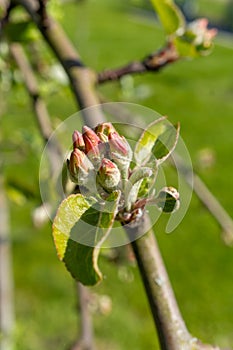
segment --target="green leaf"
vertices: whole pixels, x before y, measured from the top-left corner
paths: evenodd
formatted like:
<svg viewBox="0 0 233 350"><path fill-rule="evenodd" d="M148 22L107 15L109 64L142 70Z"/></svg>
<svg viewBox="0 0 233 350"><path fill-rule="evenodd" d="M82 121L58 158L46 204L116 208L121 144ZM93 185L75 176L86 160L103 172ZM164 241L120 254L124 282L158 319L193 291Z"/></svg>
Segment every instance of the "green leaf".
<svg viewBox="0 0 233 350"><path fill-rule="evenodd" d="M180 127L179 122L176 126L170 125L166 125L166 130L162 133L156 141L153 147L152 152L156 159L157 159L157 163L158 165L165 161L171 154L175 148L177 144L179 136Z"/></svg>
<svg viewBox="0 0 233 350"><path fill-rule="evenodd" d="M179 209L180 203L179 198L179 194L175 188L171 187L166 187L161 190L156 198L155 197L154 204L156 204L159 209L166 213L171 213Z"/></svg>
<svg viewBox="0 0 233 350"><path fill-rule="evenodd" d="M151 0L151 2L156 12L157 12L161 22L165 30L168 35L172 34L178 31L184 31L185 27L185 19L182 13L172 0Z"/></svg>
<svg viewBox="0 0 233 350"><path fill-rule="evenodd" d="M70 236L70 232L73 226L92 205L96 201L92 198L87 200L83 195L79 194L72 194L62 201L59 207L53 223L53 236L58 256L60 260L63 260L66 250L67 246L67 242Z"/></svg>
<svg viewBox="0 0 233 350"><path fill-rule="evenodd" d="M136 161L136 164L139 166L143 164L150 158L152 149L156 141L161 134L165 131L166 127L165 123L166 117L161 117L153 122L144 130L137 143L135 147L134 153L134 157Z"/></svg>
<svg viewBox="0 0 233 350"><path fill-rule="evenodd" d="M80 194L72 195L63 201L60 206L53 225L53 234L59 257L65 263L66 267L73 277L85 285L94 285L102 279L102 274L97 264L100 247L108 235L114 222L115 217L117 212L120 195L120 191L114 191L109 196L104 205L97 204L95 199L85 197Z"/></svg>

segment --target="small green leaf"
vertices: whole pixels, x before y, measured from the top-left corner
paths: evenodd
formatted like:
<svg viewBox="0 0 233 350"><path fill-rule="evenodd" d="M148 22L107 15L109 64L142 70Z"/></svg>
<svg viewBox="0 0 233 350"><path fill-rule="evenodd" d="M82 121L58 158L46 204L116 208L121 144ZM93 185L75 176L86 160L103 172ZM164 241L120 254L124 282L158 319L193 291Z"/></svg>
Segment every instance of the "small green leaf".
<svg viewBox="0 0 233 350"><path fill-rule="evenodd" d="M110 231L114 221L118 208L118 204L120 196L120 191L114 191L109 196L104 205L97 204L95 199L85 197L80 194L70 196L61 203L54 221L53 228L53 234L59 257L65 263L66 267L73 277L85 285L93 285L102 279L102 275L97 263L100 248Z"/></svg>
<svg viewBox="0 0 233 350"><path fill-rule="evenodd" d="M159 209L166 213L171 213L179 209L180 204L179 199L179 194L175 188L171 187L166 187L161 190L156 198L155 197L154 204L156 204Z"/></svg>
<svg viewBox="0 0 233 350"><path fill-rule="evenodd" d="M180 127L179 123L175 126L171 125L167 125L166 129L159 137L156 141L153 147L152 152L156 159L157 159L157 163L158 165L165 161L171 154L175 148L177 144L179 136Z"/></svg>
<svg viewBox="0 0 233 350"><path fill-rule="evenodd" d="M182 13L172 0L151 0L151 2L156 12L157 12L161 22L167 34L170 35L178 31L184 31L185 27L185 19Z"/></svg>
<svg viewBox="0 0 233 350"><path fill-rule="evenodd" d="M70 236L70 232L75 223L79 220L84 213L90 208L95 201L94 199L87 200L83 195L79 194L72 194L62 201L59 207L53 223L53 236L59 259L63 260L67 246L67 242Z"/></svg>
<svg viewBox="0 0 233 350"><path fill-rule="evenodd" d="M153 122L144 130L137 143L135 147L134 153L135 161L136 159L136 164L139 166L143 164L150 158L152 149L156 141L160 135L164 132L166 128L165 123L166 117L161 117Z"/></svg>

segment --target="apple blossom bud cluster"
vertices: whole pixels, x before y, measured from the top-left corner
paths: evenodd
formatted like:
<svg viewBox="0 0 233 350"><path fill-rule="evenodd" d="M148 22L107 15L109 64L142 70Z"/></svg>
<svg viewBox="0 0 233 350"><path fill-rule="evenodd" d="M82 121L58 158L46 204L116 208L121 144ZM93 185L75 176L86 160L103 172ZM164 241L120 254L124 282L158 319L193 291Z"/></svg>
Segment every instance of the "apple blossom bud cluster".
<svg viewBox="0 0 233 350"><path fill-rule="evenodd" d="M145 192L146 186L145 182L149 185L156 176L153 167L135 165L131 168L133 153L129 144L125 138L116 131L112 124L107 122L98 125L94 130L85 125L81 133L75 130L72 137L73 143L73 150L67 163L68 168L71 181L78 185L80 190L84 188L86 194L97 197L101 200L106 200L113 191L120 191L121 194L116 219L125 224L135 221L141 218L144 212L146 204L154 204L160 209L166 212L171 212L178 207L179 195L170 189L164 188L156 198L151 198L147 190L148 197L139 198L143 187Z"/></svg>
<svg viewBox="0 0 233 350"><path fill-rule="evenodd" d="M73 141L73 150L68 161L68 167L71 180L81 186L85 186L90 172L94 170L96 173L97 184L101 186L105 191L109 192L115 189L119 186L122 179L128 177L129 167L132 157L132 151L128 143L124 137L119 135L111 123L102 123L93 130L87 126L83 126L82 135L80 132L75 130L72 137Z"/></svg>
<svg viewBox="0 0 233 350"><path fill-rule="evenodd" d="M217 29L213 28L212 29L208 29L208 20L205 18L200 18L190 23L187 28L186 35L187 37L197 49L201 53L203 53L211 48L213 39L216 35L217 33Z"/></svg>

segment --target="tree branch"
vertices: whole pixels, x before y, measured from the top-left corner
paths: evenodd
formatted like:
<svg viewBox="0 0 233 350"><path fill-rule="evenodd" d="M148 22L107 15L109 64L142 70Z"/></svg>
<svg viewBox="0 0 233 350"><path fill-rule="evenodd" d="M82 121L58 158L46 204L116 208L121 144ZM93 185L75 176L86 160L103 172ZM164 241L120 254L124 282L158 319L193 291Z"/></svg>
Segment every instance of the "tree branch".
<svg viewBox="0 0 233 350"><path fill-rule="evenodd" d="M58 173L59 165L62 158L62 151L60 147L58 142L51 141L50 137L53 131L51 124L50 117L45 104L43 100L40 95L39 89L35 75L24 51L21 45L17 43L11 43L10 46L10 52L19 68L22 74L24 80L25 86L32 101L35 116L39 127L40 133L44 141L44 142L48 144L48 151L49 163L51 167L51 175L53 176Z"/></svg>
<svg viewBox="0 0 233 350"><path fill-rule="evenodd" d="M57 169L60 165L60 162L63 161L62 156L62 151L57 141L51 143L50 137L52 133L52 128L49 114L47 110L46 106L39 93L39 88L34 73L25 53L21 45L17 43L10 44L11 53L21 72L24 79L25 85L30 97L31 97L35 114L41 135L45 143L48 143L48 151L49 163L51 167L51 176L57 176ZM73 350L94 350L91 317L88 309L89 297L88 289L83 286L79 283L77 283L77 291L79 298L79 303L81 326L80 338L72 349Z"/></svg>
<svg viewBox="0 0 233 350"><path fill-rule="evenodd" d="M41 23L44 28L46 28L49 23L48 22L48 17L46 8L47 2L47 0L38 0L39 4L38 13L41 19Z"/></svg>
<svg viewBox="0 0 233 350"><path fill-rule="evenodd" d="M196 173L191 174L189 169L187 169L183 163L182 159L176 154L174 154L176 164L184 177L186 181L194 191L199 199L219 224L222 230L222 237L224 241L227 245L233 245L233 221L232 219L217 199L212 193L201 179Z"/></svg>
<svg viewBox="0 0 233 350"><path fill-rule="evenodd" d="M178 60L179 56L174 45L172 43L168 43L164 48L156 52L149 55L141 61L136 61L128 64L122 67L115 69L109 69L99 73L98 76L98 83L101 84L108 81L118 80L124 76L130 74L136 74L143 73L148 71L157 72L167 65L172 63Z"/></svg>
<svg viewBox="0 0 233 350"><path fill-rule="evenodd" d="M141 274L154 320L157 327L159 337L162 350L180 350L184 349L191 350L220 350L220 348L209 345L202 344L198 339L190 335L181 316L166 270L153 231L150 229L147 234L136 240L131 243ZM135 226L125 226L126 231L130 239L131 240L140 235L140 232L151 225L149 217L146 214L143 219Z"/></svg>
<svg viewBox="0 0 233 350"><path fill-rule="evenodd" d="M4 183L2 174L0 174L0 238L0 335L0 349L4 350L9 348L9 350L13 349L13 339L14 317L13 289L13 281L11 261L11 248L9 232L9 224L7 200L4 191ZM1 169L3 164L0 164Z"/></svg>
<svg viewBox="0 0 233 350"><path fill-rule="evenodd" d="M89 290L80 283L76 283L77 289L77 294L79 302L79 307L78 307L80 315L81 323L81 327L80 336L77 341L71 349L72 350L94 350L93 337L92 323L90 314L89 309L89 305L90 297Z"/></svg>
<svg viewBox="0 0 233 350"><path fill-rule="evenodd" d="M178 308L163 262L152 231L148 231L150 232L132 243L133 248L135 253L151 307L152 312L159 334L161 345L163 350L179 350L183 349L191 350L218 349L211 346L206 347L192 338L187 330ZM18 0L21 5L29 12L33 20L37 25L47 42L54 52L66 71L72 84L75 96L81 108L85 108L99 103L94 87L95 77L91 71L80 64L80 60L73 47L60 27L55 22L50 19L49 24L45 29L41 24L41 20L28 0ZM83 114L84 122L90 126L95 126L96 124L104 121L104 116L101 109L97 109L97 114ZM137 224L139 225L127 229L128 235L134 235L144 230L146 224L150 225L149 219L146 217Z"/></svg>
<svg viewBox="0 0 233 350"><path fill-rule="evenodd" d="M1 15L0 19L1 21L5 18L6 18L8 11L8 10L10 6L10 1L8 0L0 0L0 12L1 10L0 15Z"/></svg>
<svg viewBox="0 0 233 350"><path fill-rule="evenodd" d="M1 38L4 26L5 26L8 21L9 17L11 11L14 6L10 0L0 0L0 38Z"/></svg>
<svg viewBox="0 0 233 350"><path fill-rule="evenodd" d="M96 80L96 74L88 68L84 66L76 50L64 32L61 26L55 21L49 17L47 17L47 23L44 27L43 19L39 16L37 3L32 0L16 0L16 3L21 4L27 11L45 39L45 40L54 53L66 72L68 76L77 102L84 115L87 125L92 126L101 122L102 118L101 108L100 106L93 109L89 108L95 105L99 105L99 101L94 92Z"/></svg>

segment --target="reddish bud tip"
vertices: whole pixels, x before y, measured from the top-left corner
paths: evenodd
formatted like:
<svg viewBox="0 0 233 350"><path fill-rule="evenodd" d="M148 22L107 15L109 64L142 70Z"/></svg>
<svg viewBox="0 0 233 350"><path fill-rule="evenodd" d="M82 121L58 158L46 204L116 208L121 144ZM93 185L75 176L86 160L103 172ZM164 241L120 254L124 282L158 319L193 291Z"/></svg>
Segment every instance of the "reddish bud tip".
<svg viewBox="0 0 233 350"><path fill-rule="evenodd" d="M111 132L108 137L111 151L113 151L119 153L120 155L127 156L127 155L129 151L129 145L125 139L125 138L121 136L116 132Z"/></svg>
<svg viewBox="0 0 233 350"><path fill-rule="evenodd" d="M85 152L86 154L91 151L95 152L93 153L98 153L98 144L102 142L101 141L100 139L92 129L86 126L84 126L83 129L83 138L85 145Z"/></svg>
<svg viewBox="0 0 233 350"><path fill-rule="evenodd" d="M88 165L85 160L86 160L86 156L82 151L77 148L75 148L72 152L70 158L69 165L68 165L71 178L71 180L77 183L78 183L79 177L79 173L80 171L85 172L87 173L89 169L88 166Z"/></svg>
<svg viewBox="0 0 233 350"><path fill-rule="evenodd" d="M81 150L84 150L85 149L85 145L82 134L78 131L76 129L73 133L72 137L73 143L73 147L74 149L77 148Z"/></svg>

